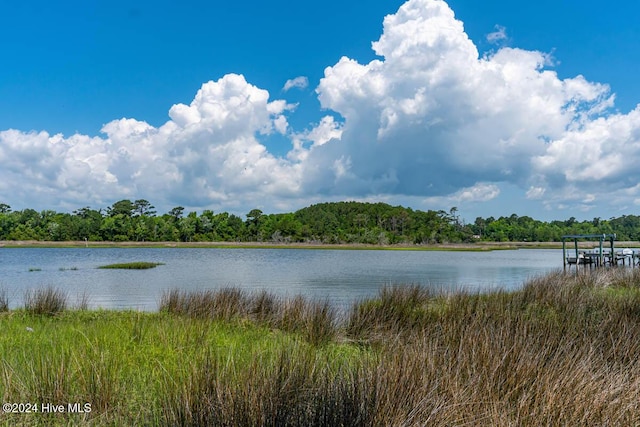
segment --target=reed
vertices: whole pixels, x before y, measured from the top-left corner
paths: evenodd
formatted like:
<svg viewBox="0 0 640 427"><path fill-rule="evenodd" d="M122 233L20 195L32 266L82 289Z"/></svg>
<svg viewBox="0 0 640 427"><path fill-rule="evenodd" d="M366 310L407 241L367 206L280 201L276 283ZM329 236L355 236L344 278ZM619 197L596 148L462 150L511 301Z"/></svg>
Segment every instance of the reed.
<svg viewBox="0 0 640 427"><path fill-rule="evenodd" d="M2 288L1 290L0 288L0 312L5 312L9 310L9 300L7 290Z"/></svg>
<svg viewBox="0 0 640 427"><path fill-rule="evenodd" d="M299 333L310 343L314 345L321 345L330 341L336 336L338 330L335 310L328 301L309 301L301 296L290 298L281 298L264 291L257 293L249 294L237 288L224 288L217 290L194 291L189 293L175 289L163 293L160 303L160 311L194 318L229 321L241 319L261 325L277 328L286 332Z"/></svg>
<svg viewBox="0 0 640 427"><path fill-rule="evenodd" d="M160 312L166 312L177 315L181 315L196 318L219 320L229 320L239 317L244 317L247 315L250 302L247 294L238 288L223 288L219 290L209 290L189 292L174 289L163 293L159 306Z"/></svg>
<svg viewBox="0 0 640 427"><path fill-rule="evenodd" d="M88 310L89 307L90 297L87 291L86 290L81 293L77 295L75 307L78 310Z"/></svg>
<svg viewBox="0 0 640 427"><path fill-rule="evenodd" d="M383 341L398 334L411 333L421 329L432 319L437 315L436 310L442 302L433 296L429 290L416 285L400 286L384 286L377 297L354 303L346 324L346 333L349 338L368 343Z"/></svg>
<svg viewBox="0 0 640 427"><path fill-rule="evenodd" d="M320 357L311 349L299 344L258 355L251 363L242 367L226 363L219 357L210 355L201 362L193 366L187 388L176 395L168 394L163 404L163 423L173 425L253 426L257 425L282 426L371 425L373 406L362 405L360 385L353 380L359 368L355 365L346 365L333 359Z"/></svg>
<svg viewBox="0 0 640 427"><path fill-rule="evenodd" d="M65 292L60 289L53 287L47 287L33 290L27 290L24 295L24 307L27 312L34 315L47 315L52 316L65 310L67 306L67 300L68 298Z"/></svg>

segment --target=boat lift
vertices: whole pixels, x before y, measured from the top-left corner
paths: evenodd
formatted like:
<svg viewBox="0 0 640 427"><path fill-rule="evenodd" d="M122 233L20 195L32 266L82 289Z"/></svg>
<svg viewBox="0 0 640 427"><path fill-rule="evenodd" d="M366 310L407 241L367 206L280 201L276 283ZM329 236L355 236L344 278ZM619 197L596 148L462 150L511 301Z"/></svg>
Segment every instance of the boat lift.
<svg viewBox="0 0 640 427"><path fill-rule="evenodd" d="M571 266L575 264L577 269L580 264L585 265L589 264L590 265L595 263L596 266L604 266L605 264L604 242L609 241L610 258L614 256L614 241L616 237L616 234L575 234L573 235L566 235L562 236L563 262L563 266L566 270L567 265ZM589 239L593 240L597 239L599 242L599 249L597 253L580 253L578 249L578 239ZM566 241L571 239L574 241L575 257L567 255ZM612 263L612 258L608 261Z"/></svg>

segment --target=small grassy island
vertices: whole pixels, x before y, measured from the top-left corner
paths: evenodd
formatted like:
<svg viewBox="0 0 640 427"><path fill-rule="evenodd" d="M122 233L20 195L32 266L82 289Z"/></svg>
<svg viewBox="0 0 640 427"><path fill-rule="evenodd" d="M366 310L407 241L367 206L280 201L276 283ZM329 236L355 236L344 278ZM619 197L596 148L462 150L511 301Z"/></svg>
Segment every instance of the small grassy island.
<svg viewBox="0 0 640 427"><path fill-rule="evenodd" d="M0 393L9 404L0 416L0 425L209 425L213 426L444 425L640 425L640 270L611 268L577 274L554 273L528 281L519 291L437 294L417 286L385 287L376 298L357 302L347 313L337 314L327 302L277 297L267 292L249 293L237 288L195 292L167 291L162 297L158 313L70 308L65 293L53 288L29 293L23 308L10 310L7 295L0 292Z"/></svg>
<svg viewBox="0 0 640 427"><path fill-rule="evenodd" d="M127 263L118 263L106 265L98 267L100 269L139 269L137 270L145 269L149 269L154 268L160 265L164 265L163 263L145 262L131 262Z"/></svg>

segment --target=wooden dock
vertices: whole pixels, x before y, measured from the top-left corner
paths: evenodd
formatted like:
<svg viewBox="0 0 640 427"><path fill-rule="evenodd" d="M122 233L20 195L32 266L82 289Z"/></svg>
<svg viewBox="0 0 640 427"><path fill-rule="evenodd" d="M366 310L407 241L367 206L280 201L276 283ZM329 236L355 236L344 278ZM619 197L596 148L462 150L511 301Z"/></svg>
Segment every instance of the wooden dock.
<svg viewBox="0 0 640 427"><path fill-rule="evenodd" d="M622 248L616 249L614 244L616 236L615 234L577 234L562 236L563 262L563 266L565 270L574 266L578 269L581 266L595 268L609 266L640 266L640 250L634 250L627 248ZM589 240L598 242L598 246L590 250L578 249L578 240ZM568 240L573 240L574 244L573 250L568 250L566 244Z"/></svg>

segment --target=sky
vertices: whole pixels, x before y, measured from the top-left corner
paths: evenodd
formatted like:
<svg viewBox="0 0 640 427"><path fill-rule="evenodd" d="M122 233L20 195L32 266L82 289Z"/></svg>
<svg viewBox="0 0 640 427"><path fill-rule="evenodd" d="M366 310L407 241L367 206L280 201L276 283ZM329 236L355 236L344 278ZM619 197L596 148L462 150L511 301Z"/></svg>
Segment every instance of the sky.
<svg viewBox="0 0 640 427"><path fill-rule="evenodd" d="M178 205L194 211L209 209L243 215L256 207L267 213L290 212L318 202L349 200L387 203L420 209L448 210L456 206L461 217L527 215L541 220L608 218L640 211L640 51L639 2L613 0L609 2L563 0L530 2L455 0L394 0L298 2L288 0L229 2L159 0L50 2L27 0L0 4L0 202L19 209L71 211L81 207L104 208L121 199L147 199L162 213Z"/></svg>

